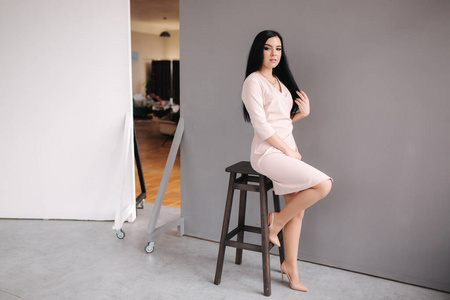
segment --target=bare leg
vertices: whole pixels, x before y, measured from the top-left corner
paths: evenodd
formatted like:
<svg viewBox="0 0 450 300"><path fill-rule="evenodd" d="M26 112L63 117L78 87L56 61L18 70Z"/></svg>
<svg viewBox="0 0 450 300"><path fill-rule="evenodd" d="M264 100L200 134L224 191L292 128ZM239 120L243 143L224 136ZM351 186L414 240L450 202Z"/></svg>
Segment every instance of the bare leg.
<svg viewBox="0 0 450 300"><path fill-rule="evenodd" d="M285 246L286 257L285 258L284 264L290 272L292 274L291 278L296 282L298 281L298 273L297 264L299 241L301 233L303 215L304 217L304 211L302 211L293 218L286 224L284 228Z"/></svg>
<svg viewBox="0 0 450 300"><path fill-rule="evenodd" d="M281 267L282 273L286 273L289 279L291 288L302 291L307 291L308 289L299 281L297 260L299 240L301 233L302 225L305 209L309 207L327 195L331 189L331 180L327 180L309 189L294 193L284 195L286 206L280 213L275 213L273 220L274 225L269 228L269 235L277 234L284 226L285 230L284 231L286 258Z"/></svg>
<svg viewBox="0 0 450 300"><path fill-rule="evenodd" d="M275 213L274 220L273 228L270 233L270 235L276 235L291 219L302 211L311 206L318 201L326 196L330 192L332 185L331 180L325 180L317 185L308 189L298 192L284 195L286 202L286 206L279 213Z"/></svg>

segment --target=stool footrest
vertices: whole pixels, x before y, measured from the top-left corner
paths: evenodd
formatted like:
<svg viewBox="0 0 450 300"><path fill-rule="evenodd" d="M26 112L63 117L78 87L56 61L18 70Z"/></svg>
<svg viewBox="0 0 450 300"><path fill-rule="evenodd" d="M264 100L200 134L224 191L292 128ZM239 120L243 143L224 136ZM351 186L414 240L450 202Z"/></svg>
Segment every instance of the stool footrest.
<svg viewBox="0 0 450 300"><path fill-rule="evenodd" d="M241 227L237 227L231 231L226 235L225 240L227 240L225 241L230 240L241 231L240 228Z"/></svg>
<svg viewBox="0 0 450 300"><path fill-rule="evenodd" d="M244 231L255 233L261 234L261 228L259 227L245 225L244 227Z"/></svg>
<svg viewBox="0 0 450 300"><path fill-rule="evenodd" d="M254 233L261 234L261 228L259 227L244 225L244 229L242 231L241 228L239 226L235 228L227 234L225 240L230 240L240 232L243 231L250 232Z"/></svg>
<svg viewBox="0 0 450 300"><path fill-rule="evenodd" d="M254 251L258 252L262 252L262 246L260 245L253 244L249 243L233 241L231 241L229 240L225 242L226 246L242 249Z"/></svg>

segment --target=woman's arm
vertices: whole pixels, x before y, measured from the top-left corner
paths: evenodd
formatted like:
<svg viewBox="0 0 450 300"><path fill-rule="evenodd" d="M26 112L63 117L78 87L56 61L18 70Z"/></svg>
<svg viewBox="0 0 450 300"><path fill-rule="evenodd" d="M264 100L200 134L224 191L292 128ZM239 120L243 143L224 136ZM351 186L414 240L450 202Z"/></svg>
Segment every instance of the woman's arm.
<svg viewBox="0 0 450 300"><path fill-rule="evenodd" d="M247 78L244 82L242 92L242 99L247 110L249 114L251 122L254 128L256 134L263 140L265 140L275 134L275 130L273 128L267 121L266 114L264 109L262 89L260 85L257 81L252 78Z"/></svg>
<svg viewBox="0 0 450 300"><path fill-rule="evenodd" d="M289 156L300 160L302 155L290 148L278 135L271 125L267 122L265 110L264 109L262 92L261 88L257 82L248 79L244 81L242 95L242 99L248 112L256 134L260 136L260 138Z"/></svg>
<svg viewBox="0 0 450 300"><path fill-rule="evenodd" d="M296 98L295 101L299 108L300 112L295 114L292 118L291 117L293 123L298 121L306 117L310 114L310 108L309 99L305 92L302 91L300 92L297 91L297 95L298 94L300 98Z"/></svg>
<svg viewBox="0 0 450 300"><path fill-rule="evenodd" d="M265 140L267 142L274 147L278 149L284 153L286 155L294 158L300 160L302 158L299 152L292 149L288 146L284 140L279 137L277 133L274 133L274 134Z"/></svg>

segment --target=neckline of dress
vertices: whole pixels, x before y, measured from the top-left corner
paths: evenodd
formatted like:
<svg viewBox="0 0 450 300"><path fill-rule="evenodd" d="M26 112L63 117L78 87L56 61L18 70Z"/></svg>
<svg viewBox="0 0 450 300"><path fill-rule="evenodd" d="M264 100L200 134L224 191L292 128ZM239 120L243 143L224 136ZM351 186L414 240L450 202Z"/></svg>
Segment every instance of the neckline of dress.
<svg viewBox="0 0 450 300"><path fill-rule="evenodd" d="M276 87L272 85L274 84L271 84L269 80L257 71L255 72L266 81L268 82L271 87L281 94L284 94L282 93L283 89L281 83L281 82L278 78L277 76L276 79L278 81L280 88L280 90L276 88Z"/></svg>

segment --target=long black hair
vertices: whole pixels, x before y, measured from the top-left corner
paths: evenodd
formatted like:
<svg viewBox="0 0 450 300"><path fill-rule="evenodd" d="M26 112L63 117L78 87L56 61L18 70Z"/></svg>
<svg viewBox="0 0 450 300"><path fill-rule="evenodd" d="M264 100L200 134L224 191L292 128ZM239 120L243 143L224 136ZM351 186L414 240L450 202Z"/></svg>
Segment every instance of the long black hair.
<svg viewBox="0 0 450 300"><path fill-rule="evenodd" d="M257 35L254 40L249 53L247 64L245 77L247 78L250 74L261 69L263 63L264 53L264 46L268 39L272 37L277 37L280 39L282 46L282 55L279 63L273 70L273 74L278 77L281 82L287 87L291 94L293 99L293 106L290 113L292 117L298 111L298 106L295 102L295 99L299 96L295 93L299 91L298 87L289 68L287 58L284 49L283 39L278 32L271 30L264 30ZM245 121L250 123L250 116L244 104L243 105L243 112Z"/></svg>

